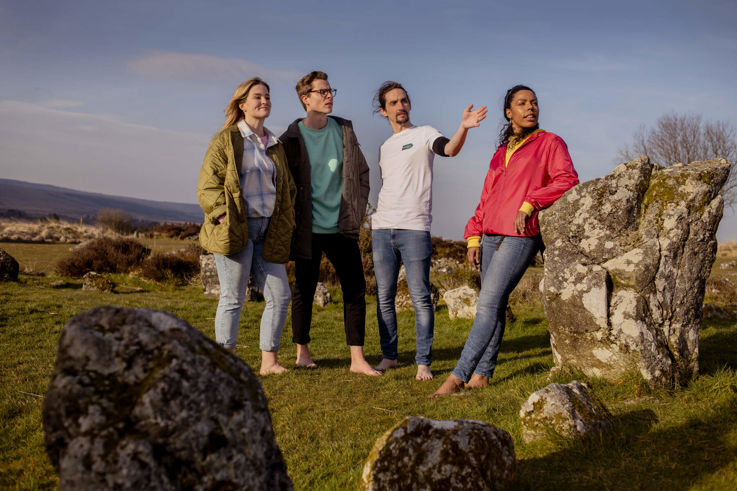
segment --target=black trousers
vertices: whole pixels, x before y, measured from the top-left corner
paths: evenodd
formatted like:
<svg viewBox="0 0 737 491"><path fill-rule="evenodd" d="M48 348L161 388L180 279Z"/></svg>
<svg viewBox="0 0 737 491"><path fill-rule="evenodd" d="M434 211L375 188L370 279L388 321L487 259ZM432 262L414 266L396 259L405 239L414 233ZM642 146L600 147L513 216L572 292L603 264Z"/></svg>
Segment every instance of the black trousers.
<svg viewBox="0 0 737 491"><path fill-rule="evenodd" d="M319 275L320 263L324 252L336 271L343 293L345 333L347 344L351 346L364 346L366 306L365 297L365 281L361 256L357 240L348 238L340 234L318 234L312 233L312 260L295 260L296 285L292 300L292 324L293 342L300 344L308 344L311 339L309 334L311 325L313 300Z"/></svg>

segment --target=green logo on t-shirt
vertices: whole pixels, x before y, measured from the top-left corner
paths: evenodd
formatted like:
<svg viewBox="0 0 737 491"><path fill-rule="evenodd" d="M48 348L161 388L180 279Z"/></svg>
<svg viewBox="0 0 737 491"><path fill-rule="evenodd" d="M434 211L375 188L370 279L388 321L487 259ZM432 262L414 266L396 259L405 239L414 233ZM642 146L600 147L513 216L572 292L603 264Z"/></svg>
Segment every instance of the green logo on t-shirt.
<svg viewBox="0 0 737 491"><path fill-rule="evenodd" d="M410 143L402 146L402 151L409 149L413 147L413 145L414 144Z"/></svg>

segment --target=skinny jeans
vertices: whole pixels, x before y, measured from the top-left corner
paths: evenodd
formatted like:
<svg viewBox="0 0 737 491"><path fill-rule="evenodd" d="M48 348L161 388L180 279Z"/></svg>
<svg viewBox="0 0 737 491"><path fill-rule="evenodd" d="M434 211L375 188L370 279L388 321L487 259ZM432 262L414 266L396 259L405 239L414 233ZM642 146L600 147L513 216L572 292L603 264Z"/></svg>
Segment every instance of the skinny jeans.
<svg viewBox="0 0 737 491"><path fill-rule="evenodd" d="M474 321L458 362L452 374L465 382L469 381L473 373L491 378L494 372L505 327L506 311L509 296L518 283L538 249L540 243L538 237L521 237L497 235L484 235L481 246L481 287Z"/></svg>
<svg viewBox="0 0 737 491"><path fill-rule="evenodd" d="M416 346L416 355L415 360L417 364L429 366L432 361L432 347L434 331L434 311L431 296L429 275L432 251L430 231L399 229L374 229L372 233L372 245L374 268L377 286L377 317L383 358L390 360L398 360L398 328L395 302L400 264L404 263L407 283L415 312Z"/></svg>
<svg viewBox="0 0 737 491"><path fill-rule="evenodd" d="M227 349L235 349L239 322L249 279L252 274L258 286L263 292L265 300L265 306L261 317L259 343L261 351L278 351L291 297L291 293L284 264L266 262L263 257L263 249L266 232L270 218L248 218L249 239L245 248L237 253L230 255L214 254L221 291L215 319L215 327L216 341Z"/></svg>
<svg viewBox="0 0 737 491"><path fill-rule="evenodd" d="M320 263L324 253L335 269L342 289L344 308L344 324L346 341L349 346L364 346L366 309L365 292L366 287L361 256L357 240L338 234L326 234L312 233L311 245L312 253L311 259L295 259L295 287L292 304L292 324L293 342L304 345L311 341L310 332L314 295L319 277Z"/></svg>

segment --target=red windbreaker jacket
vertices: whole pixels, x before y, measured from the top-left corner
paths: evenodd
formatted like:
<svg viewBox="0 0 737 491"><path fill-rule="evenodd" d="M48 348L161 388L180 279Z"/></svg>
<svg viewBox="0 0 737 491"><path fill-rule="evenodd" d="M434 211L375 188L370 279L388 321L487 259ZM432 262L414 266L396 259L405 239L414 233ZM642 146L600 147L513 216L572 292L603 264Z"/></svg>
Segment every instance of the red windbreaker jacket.
<svg viewBox="0 0 737 491"><path fill-rule="evenodd" d="M465 228L464 237L479 236L486 234L493 234L515 236L534 236L539 234L538 214L539 210L549 206L579 182L565 143L559 136L549 132L540 131L530 136L512 155L506 168L504 164L507 144L500 146L492 157L482 191L480 202ZM515 218L525 200L535 208L523 234L516 233L514 229Z"/></svg>

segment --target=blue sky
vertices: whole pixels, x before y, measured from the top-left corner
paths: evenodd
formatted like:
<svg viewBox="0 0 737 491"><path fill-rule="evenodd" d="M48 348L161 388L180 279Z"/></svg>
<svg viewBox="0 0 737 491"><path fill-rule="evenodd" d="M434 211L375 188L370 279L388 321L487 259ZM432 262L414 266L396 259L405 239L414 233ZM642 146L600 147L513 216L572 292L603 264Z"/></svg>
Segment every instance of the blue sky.
<svg viewBox="0 0 737 491"><path fill-rule="evenodd" d="M406 86L413 101L412 122L432 125L449 136L458 127L461 111L467 104L489 105L490 115L480 128L473 129L461 154L453 159L435 159L433 234L458 239L478 200L499 127L502 97L507 88L521 82L534 88L540 98L542 127L565 138L582 181L603 176L620 163L617 153L637 128L671 112L702 114L705 119L724 120L737 127L737 4L734 0L581 2L413 1L402 2L188 1L0 1L0 176L105 193L179 202L195 202L196 179L207 144L223 121L223 110L237 83L258 74L272 85L273 111L266 125L278 133L303 112L293 89L300 76L313 69L325 70L337 92L334 114L352 119L372 172L372 198L379 190L378 147L392 133L386 120L372 113L371 96L384 79L398 80ZM736 210L728 210L719 233L720 240L737 240Z"/></svg>

